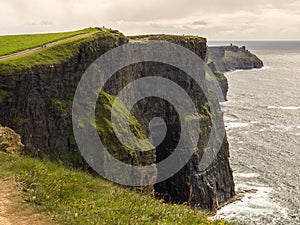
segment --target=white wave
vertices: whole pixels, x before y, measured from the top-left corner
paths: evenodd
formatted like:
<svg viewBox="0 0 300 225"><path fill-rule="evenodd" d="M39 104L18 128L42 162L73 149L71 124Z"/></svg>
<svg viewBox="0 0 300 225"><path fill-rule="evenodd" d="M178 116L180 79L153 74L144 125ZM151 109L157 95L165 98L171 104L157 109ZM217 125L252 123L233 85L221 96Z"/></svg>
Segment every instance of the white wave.
<svg viewBox="0 0 300 225"><path fill-rule="evenodd" d="M247 178L252 178L259 177L259 174L255 173L233 173L234 177Z"/></svg>
<svg viewBox="0 0 300 225"><path fill-rule="evenodd" d="M223 107L227 106L227 104L231 101L229 100L223 102L219 102L220 106Z"/></svg>
<svg viewBox="0 0 300 225"><path fill-rule="evenodd" d="M230 116L224 115L224 121L237 121L238 119L232 116Z"/></svg>
<svg viewBox="0 0 300 225"><path fill-rule="evenodd" d="M229 129L232 128L236 128L245 127L249 126L249 123L241 122L227 122L229 123L225 123L225 127Z"/></svg>
<svg viewBox="0 0 300 225"><path fill-rule="evenodd" d="M291 110L296 110L300 109L300 106L267 106L268 109L276 109Z"/></svg>
<svg viewBox="0 0 300 225"><path fill-rule="evenodd" d="M273 69L271 68L273 67L268 66L264 66L260 69L263 70Z"/></svg>
<svg viewBox="0 0 300 225"><path fill-rule="evenodd" d="M288 130L286 131L300 129L300 126L296 126L282 125L271 125L270 128L273 129Z"/></svg>
<svg viewBox="0 0 300 225"><path fill-rule="evenodd" d="M246 191L242 199L229 204L223 207L219 210L217 212L213 219L220 219L231 220L236 221L249 222L249 219L256 224L264 224L259 222L262 217L266 218L272 222L275 220L274 215L278 215L276 216L286 218L288 217L287 209L280 206L269 199L269 195L272 190L272 188L264 186L259 186L239 185L236 190L242 190ZM251 174L252 177L255 174Z"/></svg>
<svg viewBox="0 0 300 225"><path fill-rule="evenodd" d="M232 71L226 72L223 74L226 76L232 74L243 72L252 71L258 71L262 70L271 69L271 67L267 66L263 66L262 68L258 68L246 69L237 69Z"/></svg>
<svg viewBox="0 0 300 225"><path fill-rule="evenodd" d="M264 131L267 130L267 128L263 128L258 131L262 132Z"/></svg>

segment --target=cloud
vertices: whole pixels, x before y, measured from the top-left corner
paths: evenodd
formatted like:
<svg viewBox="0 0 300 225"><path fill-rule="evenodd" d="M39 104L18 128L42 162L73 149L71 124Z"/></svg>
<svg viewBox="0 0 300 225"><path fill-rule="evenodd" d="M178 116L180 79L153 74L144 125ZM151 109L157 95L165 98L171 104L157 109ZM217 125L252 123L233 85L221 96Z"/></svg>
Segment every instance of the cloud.
<svg viewBox="0 0 300 225"><path fill-rule="evenodd" d="M199 21L195 21L190 25L201 25L204 26L209 24L205 21L203 20L197 20Z"/></svg>
<svg viewBox="0 0 300 225"><path fill-rule="evenodd" d="M52 21L42 20L43 21L35 22L24 23L25 26L49 26L53 25L53 22Z"/></svg>
<svg viewBox="0 0 300 225"><path fill-rule="evenodd" d="M211 39L266 39L270 38L287 39L300 39L299 30L294 27L300 27L300 1L294 0L249 0L209 0L191 0L187 1L177 0L93 0L86 1L78 0L1 0L0 5L0 33L38 32L47 31L70 30L93 26L105 26L114 28L120 30L126 34L153 33L160 33L195 34L205 36Z"/></svg>

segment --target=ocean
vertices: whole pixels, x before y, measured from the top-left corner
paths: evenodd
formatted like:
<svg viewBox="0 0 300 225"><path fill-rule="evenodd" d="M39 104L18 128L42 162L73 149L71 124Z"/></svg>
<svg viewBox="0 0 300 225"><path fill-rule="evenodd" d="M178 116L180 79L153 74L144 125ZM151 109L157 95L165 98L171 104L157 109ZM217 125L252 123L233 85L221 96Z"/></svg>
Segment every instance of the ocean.
<svg viewBox="0 0 300 225"><path fill-rule="evenodd" d="M265 67L261 69L243 70L226 73L229 84L228 101L221 105L224 112L224 118L230 146L230 160L234 175L239 200L229 204L219 210L215 217L246 224L300 224L300 42L236 42L209 42L209 46L229 44L231 43L246 47L264 62Z"/></svg>

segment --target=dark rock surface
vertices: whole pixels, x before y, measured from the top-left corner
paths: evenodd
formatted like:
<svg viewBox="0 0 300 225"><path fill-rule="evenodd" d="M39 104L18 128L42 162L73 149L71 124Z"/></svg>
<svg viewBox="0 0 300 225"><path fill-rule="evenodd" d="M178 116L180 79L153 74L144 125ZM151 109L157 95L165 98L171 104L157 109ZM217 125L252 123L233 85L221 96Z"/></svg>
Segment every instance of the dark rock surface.
<svg viewBox="0 0 300 225"><path fill-rule="evenodd" d="M73 135L70 110L74 93L78 83L83 73L90 64L101 55L110 49L128 42L127 38L123 36L117 37L100 37L94 40L80 44L77 53L66 61L59 64L37 66L7 75L0 74L0 89L6 93L0 102L0 123L13 129L20 134L28 153L41 157L47 156L53 159L59 159L71 166L87 167L84 161L80 156ZM144 76L155 75L166 77L176 82L194 99L201 118L201 131L197 150L185 167L172 177L165 181L155 185L155 191L166 199L175 202L182 203L186 202L198 207L208 209L214 209L221 203L226 201L234 195L234 184L229 162L229 146L225 136L222 147L214 161L205 172L199 172L198 165L208 141L208 136L211 129L210 112L206 105L207 101L201 89L193 84L192 79L177 69L167 65L149 62L135 64L121 70L106 84L105 91L112 95L116 95L118 91L131 81ZM152 117L160 116L165 119L168 127L168 132L166 138L156 150L156 162L160 161L172 153L177 144L180 131L180 123L173 106L164 101L153 97L142 101L132 110L132 114L139 120L145 133L148 133L148 123ZM166 40L183 46L192 50L204 60L207 60L207 48L205 39L180 36L169 36L159 35L150 37L153 39ZM142 38L144 42L150 39L145 36L135 37L135 42ZM199 76L206 76L200 70ZM126 161L127 157L119 157ZM151 155L149 162L154 159ZM224 82L224 92L226 87Z"/></svg>
<svg viewBox="0 0 300 225"><path fill-rule="evenodd" d="M209 59L215 63L217 70L221 71L222 72L226 72L235 70L240 69L246 69L261 68L263 67L263 63L257 56L253 54L243 46L244 47L232 46L221 46L217 47L208 47L208 55Z"/></svg>
<svg viewBox="0 0 300 225"><path fill-rule="evenodd" d="M224 98L225 102L227 99L228 85L228 81L225 75L216 68L216 64L212 61L208 63L208 66L214 75L218 82L222 91Z"/></svg>

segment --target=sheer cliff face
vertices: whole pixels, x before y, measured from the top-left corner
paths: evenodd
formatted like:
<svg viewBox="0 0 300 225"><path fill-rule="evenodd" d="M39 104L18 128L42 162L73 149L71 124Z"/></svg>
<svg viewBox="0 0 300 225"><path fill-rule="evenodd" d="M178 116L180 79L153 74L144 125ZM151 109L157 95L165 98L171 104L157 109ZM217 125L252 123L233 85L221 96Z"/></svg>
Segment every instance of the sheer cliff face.
<svg viewBox="0 0 300 225"><path fill-rule="evenodd" d="M72 101L77 85L82 75L86 69L94 60L107 51L128 41L124 36L117 37L102 37L80 44L75 55L66 61L59 64L37 66L9 74L0 74L0 88L5 95L0 102L0 123L6 126L13 128L22 137L22 141L25 145L25 150L27 154L40 157L50 157L50 159L59 159L72 166L85 166L77 148L73 134L72 127L71 113Z"/></svg>
<svg viewBox="0 0 300 225"><path fill-rule="evenodd" d="M9 76L0 76L0 89L5 91L6 95L0 102L0 123L16 130L22 137L26 148L31 154L41 156L49 156L54 159L60 158L64 161L68 161L70 165L81 166L87 166L78 153L72 130L70 109L75 89L85 69L98 57L105 52L128 41L125 37L113 38L103 37L92 41L81 44L78 53L67 61L57 65L44 65L17 72ZM225 136L221 150L211 166L204 172L200 172L198 168L199 161L207 144L209 134L211 126L209 110L205 110L206 99L202 91L185 73L174 67L159 63L151 62L147 63L138 63L127 67L118 72L105 86L105 91L111 95L115 95L128 83L141 77L155 75L171 79L179 85L195 100L195 104L201 115L201 129L197 151L183 168L171 178L155 185L155 191L167 200L180 203L187 202L192 205L208 209L213 209L219 204L229 199L234 193L234 184L228 159L229 155L228 143ZM151 163L161 161L173 152L177 145L180 134L180 123L177 113L172 105L165 101L157 98L153 97L141 101L130 111L140 123L144 133L149 134L148 124L151 119L158 116L165 120L168 128L166 138L156 149L155 154L147 155L147 161ZM135 37L134 41L146 41L150 39L159 40L166 40L183 46L193 51L205 61L207 56L207 48L205 39L180 36L169 36L160 35L156 36L150 36ZM126 161L132 162L129 156L119 157ZM135 159L140 156L130 156Z"/></svg>
<svg viewBox="0 0 300 225"><path fill-rule="evenodd" d="M209 47L208 50L208 55L211 60L215 63L216 69L222 72L226 72L235 70L240 69L245 69L262 68L263 66L263 62L255 55L248 51L245 47L246 46L241 47L235 46L220 46L218 47Z"/></svg>

